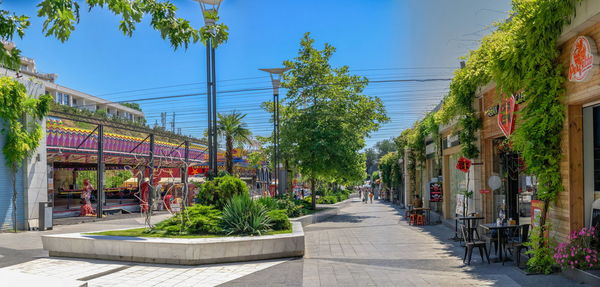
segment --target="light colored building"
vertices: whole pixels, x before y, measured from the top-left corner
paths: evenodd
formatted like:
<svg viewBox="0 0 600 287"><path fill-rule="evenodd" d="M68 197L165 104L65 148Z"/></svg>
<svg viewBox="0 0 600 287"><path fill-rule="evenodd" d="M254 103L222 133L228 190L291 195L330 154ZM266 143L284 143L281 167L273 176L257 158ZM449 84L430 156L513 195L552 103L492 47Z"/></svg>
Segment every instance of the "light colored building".
<svg viewBox="0 0 600 287"><path fill-rule="evenodd" d="M21 65L18 78L32 78L38 80L44 87L46 94L52 95L56 103L67 106L82 109L86 109L93 112L100 110L105 110L107 114L114 117L118 117L134 121L142 121L144 118L144 113L121 104L116 103L70 88L55 83L59 75L52 73L42 73L37 71L36 65L33 59L25 57L21 57ZM4 68L0 68L0 74L10 76L17 76L16 72ZM10 43L5 43L5 47L15 47Z"/></svg>

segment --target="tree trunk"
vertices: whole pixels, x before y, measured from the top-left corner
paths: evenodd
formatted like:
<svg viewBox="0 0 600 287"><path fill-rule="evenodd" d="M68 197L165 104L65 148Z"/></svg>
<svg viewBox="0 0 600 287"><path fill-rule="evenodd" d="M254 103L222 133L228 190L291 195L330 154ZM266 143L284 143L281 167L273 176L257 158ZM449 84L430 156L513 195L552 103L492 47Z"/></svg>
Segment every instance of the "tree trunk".
<svg viewBox="0 0 600 287"><path fill-rule="evenodd" d="M549 204L549 200L547 199L543 201L543 205L542 214L541 214L539 223L540 225L540 232L539 234L540 238L544 238L544 234L546 230L545 224L547 219L547 213ZM547 246L548 243L547 240L543 240L543 246Z"/></svg>
<svg viewBox="0 0 600 287"><path fill-rule="evenodd" d="M12 215L13 227L15 234L17 231L17 195L16 180L16 176L17 172L15 168L15 171L12 171L12 185L13 189L12 198Z"/></svg>
<svg viewBox="0 0 600 287"><path fill-rule="evenodd" d="M312 205L312 209L315 210L316 210L316 182L314 178L311 178L311 191Z"/></svg>
<svg viewBox="0 0 600 287"><path fill-rule="evenodd" d="M233 149L233 138L230 136L226 136L226 170L229 174L233 175L233 153L232 155Z"/></svg>

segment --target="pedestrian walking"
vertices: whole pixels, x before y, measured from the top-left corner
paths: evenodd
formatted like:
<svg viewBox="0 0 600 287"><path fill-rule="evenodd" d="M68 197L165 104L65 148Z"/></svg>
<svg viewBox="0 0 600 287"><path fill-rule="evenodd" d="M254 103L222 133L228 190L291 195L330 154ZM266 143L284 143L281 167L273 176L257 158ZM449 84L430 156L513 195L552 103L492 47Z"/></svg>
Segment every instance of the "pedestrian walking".
<svg viewBox="0 0 600 287"><path fill-rule="evenodd" d="M372 190L369 194L369 198L371 205L373 202L373 200L374 194Z"/></svg>

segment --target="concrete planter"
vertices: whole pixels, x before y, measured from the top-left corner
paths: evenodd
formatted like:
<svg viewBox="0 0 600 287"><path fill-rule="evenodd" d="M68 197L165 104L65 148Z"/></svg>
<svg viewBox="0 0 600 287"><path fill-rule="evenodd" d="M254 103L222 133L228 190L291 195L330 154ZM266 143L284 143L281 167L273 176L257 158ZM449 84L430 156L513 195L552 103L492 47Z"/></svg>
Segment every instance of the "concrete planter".
<svg viewBox="0 0 600 287"><path fill-rule="evenodd" d="M303 227L312 224L324 221L334 216L339 214L340 209L348 206L355 199L352 198L339 202L335 204L320 204L316 207L321 208L321 210L312 214L294 218L290 218L290 221L295 222L301 223Z"/></svg>
<svg viewBox="0 0 600 287"><path fill-rule="evenodd" d="M579 283L583 283L592 286L600 286L600 270L590 270L570 269L564 269L562 272L563 276L564 276Z"/></svg>
<svg viewBox="0 0 600 287"><path fill-rule="evenodd" d="M41 236L44 249L49 251L49 256L101 259L134 262L190 265L246 261L303 256L305 246L302 225L297 222L293 222L293 232L286 234L246 237L229 237L189 239L177 238L156 238L126 237L95 235L87 235L79 233Z"/></svg>

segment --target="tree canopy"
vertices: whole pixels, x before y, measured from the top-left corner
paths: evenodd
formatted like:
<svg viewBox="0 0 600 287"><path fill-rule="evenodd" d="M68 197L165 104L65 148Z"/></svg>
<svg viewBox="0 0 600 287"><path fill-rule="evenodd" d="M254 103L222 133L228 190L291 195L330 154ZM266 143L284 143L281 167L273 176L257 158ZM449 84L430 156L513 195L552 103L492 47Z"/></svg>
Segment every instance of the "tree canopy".
<svg viewBox="0 0 600 287"><path fill-rule="evenodd" d="M287 150L303 176L312 179L350 181L363 180L366 175L364 167L365 157L360 151L365 145L365 137L378 128L380 124L388 120L384 107L380 99L361 94L368 83L366 78L349 74L349 66L334 68L329 62L335 51L334 47L326 43L322 50L315 49L313 40L307 32L301 40L301 47L297 57L283 63L290 70L284 74L282 86L288 90L283 103L281 126L281 148Z"/></svg>

